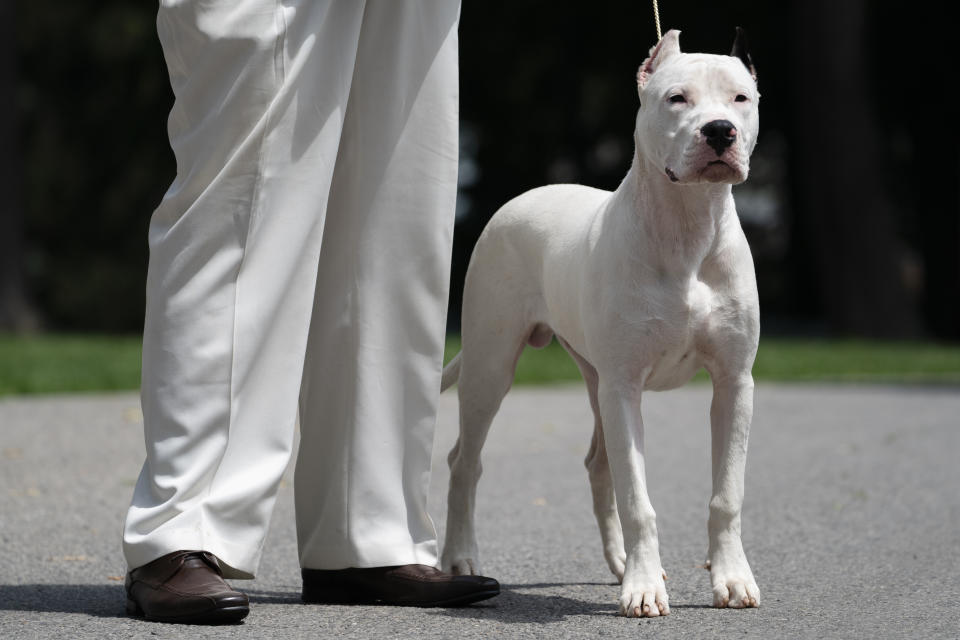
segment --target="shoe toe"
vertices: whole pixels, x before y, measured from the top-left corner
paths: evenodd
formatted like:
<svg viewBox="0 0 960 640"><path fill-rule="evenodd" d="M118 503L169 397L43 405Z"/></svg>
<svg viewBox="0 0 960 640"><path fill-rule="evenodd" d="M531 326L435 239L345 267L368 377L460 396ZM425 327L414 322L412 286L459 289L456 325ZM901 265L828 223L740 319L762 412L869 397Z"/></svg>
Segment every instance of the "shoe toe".
<svg viewBox="0 0 960 640"><path fill-rule="evenodd" d="M238 592L226 592L211 596L214 603L217 608L232 607L249 607L249 602L248 598L245 594Z"/></svg>
<svg viewBox="0 0 960 640"><path fill-rule="evenodd" d="M496 579L483 576L454 576L452 579L453 582L459 582L465 585L470 585L478 589L488 590L495 589L499 591L500 585Z"/></svg>

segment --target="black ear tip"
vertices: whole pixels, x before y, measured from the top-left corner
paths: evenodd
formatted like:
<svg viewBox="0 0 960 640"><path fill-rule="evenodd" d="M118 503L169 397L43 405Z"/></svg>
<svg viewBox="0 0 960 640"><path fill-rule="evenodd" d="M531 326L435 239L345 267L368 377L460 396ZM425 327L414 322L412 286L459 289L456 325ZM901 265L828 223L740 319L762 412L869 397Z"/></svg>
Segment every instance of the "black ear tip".
<svg viewBox="0 0 960 640"><path fill-rule="evenodd" d="M745 30L739 26L735 26L736 36L731 52L731 56L739 58L753 74L753 65L749 49L748 42Z"/></svg>
<svg viewBox="0 0 960 640"><path fill-rule="evenodd" d="M748 41L746 31L740 26L735 26L735 34L734 51L736 52L738 49L746 51L748 48Z"/></svg>

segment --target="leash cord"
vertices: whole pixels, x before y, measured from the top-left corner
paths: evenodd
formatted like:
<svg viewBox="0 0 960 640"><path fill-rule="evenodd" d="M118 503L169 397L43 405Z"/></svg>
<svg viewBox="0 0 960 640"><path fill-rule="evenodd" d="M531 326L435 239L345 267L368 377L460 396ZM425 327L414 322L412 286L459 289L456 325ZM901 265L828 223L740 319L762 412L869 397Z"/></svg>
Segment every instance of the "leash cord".
<svg viewBox="0 0 960 640"><path fill-rule="evenodd" d="M657 0L652 0L655 25L656 29L657 39L658 43L662 38L660 20Z"/></svg>

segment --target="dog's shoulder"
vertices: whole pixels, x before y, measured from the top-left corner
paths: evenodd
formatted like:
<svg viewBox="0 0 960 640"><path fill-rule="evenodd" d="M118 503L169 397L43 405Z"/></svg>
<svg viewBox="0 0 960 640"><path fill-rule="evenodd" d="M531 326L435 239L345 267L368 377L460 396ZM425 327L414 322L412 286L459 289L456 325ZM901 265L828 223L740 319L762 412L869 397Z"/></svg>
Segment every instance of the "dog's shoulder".
<svg viewBox="0 0 960 640"><path fill-rule="evenodd" d="M581 218L596 210L610 196L610 192L595 188L576 184L553 184L532 189L514 198L501 207L494 217L502 223L554 224L559 223L565 218Z"/></svg>

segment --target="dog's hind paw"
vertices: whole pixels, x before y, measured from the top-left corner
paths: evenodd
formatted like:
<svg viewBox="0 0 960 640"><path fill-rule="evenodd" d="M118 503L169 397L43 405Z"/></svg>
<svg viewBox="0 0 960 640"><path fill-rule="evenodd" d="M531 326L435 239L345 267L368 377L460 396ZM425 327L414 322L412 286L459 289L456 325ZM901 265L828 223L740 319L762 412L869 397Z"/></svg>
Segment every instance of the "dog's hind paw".
<svg viewBox="0 0 960 640"><path fill-rule="evenodd" d="M451 561L449 563L445 562L443 567L445 571L454 575L480 575L480 567L478 562L471 558L463 558Z"/></svg>
<svg viewBox="0 0 960 640"><path fill-rule="evenodd" d="M616 577L618 583L622 583L625 571L626 561L626 557L625 553L621 552L618 554L605 554L607 563L610 570Z"/></svg>

